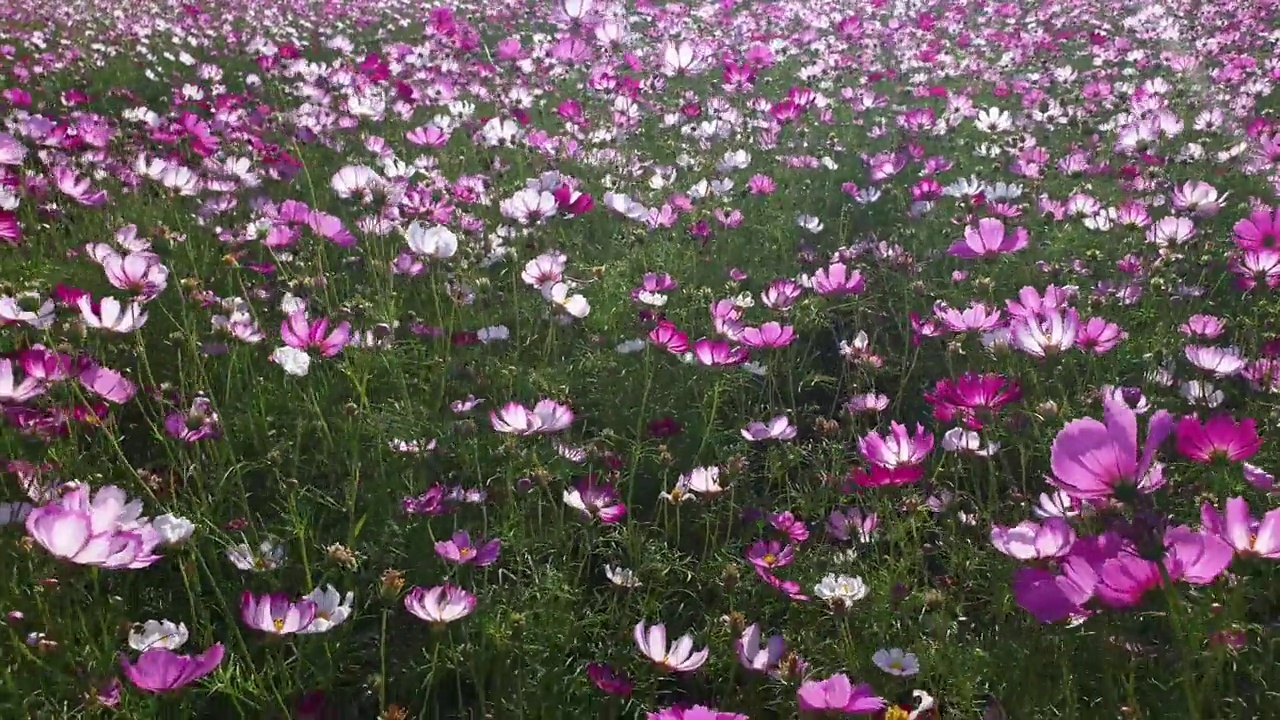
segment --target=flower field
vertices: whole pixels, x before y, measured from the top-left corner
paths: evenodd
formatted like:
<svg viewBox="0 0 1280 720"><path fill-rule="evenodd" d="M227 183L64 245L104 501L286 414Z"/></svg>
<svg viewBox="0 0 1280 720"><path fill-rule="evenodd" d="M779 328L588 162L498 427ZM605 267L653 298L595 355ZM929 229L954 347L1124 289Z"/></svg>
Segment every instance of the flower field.
<svg viewBox="0 0 1280 720"><path fill-rule="evenodd" d="M880 720L1270 718L1280 698L1280 485L1280 2L1168 0L461 1L16 0L0 10L0 717L47 718L547 719L750 720L861 716Z"/></svg>

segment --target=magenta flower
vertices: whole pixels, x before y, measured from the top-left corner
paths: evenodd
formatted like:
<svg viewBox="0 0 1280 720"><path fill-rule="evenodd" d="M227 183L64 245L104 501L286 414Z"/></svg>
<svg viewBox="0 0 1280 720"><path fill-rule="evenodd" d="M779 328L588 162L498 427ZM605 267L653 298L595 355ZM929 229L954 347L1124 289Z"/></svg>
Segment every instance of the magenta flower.
<svg viewBox="0 0 1280 720"><path fill-rule="evenodd" d="M477 603L476 596L457 586L447 584L430 588L413 587L403 600L407 610L416 617L430 623L443 625L463 618L469 615L475 610Z"/></svg>
<svg viewBox="0 0 1280 720"><path fill-rule="evenodd" d="M689 707L681 707L675 706L661 709L656 712L646 714L646 720L750 720L749 716L744 714L722 711L700 705Z"/></svg>
<svg viewBox="0 0 1280 720"><path fill-rule="evenodd" d="M827 267L817 270L811 278L813 290L818 294L826 296L845 295L856 295L865 292L866 286L862 273L856 269L852 269L841 263L835 263Z"/></svg>
<svg viewBox="0 0 1280 720"><path fill-rule="evenodd" d="M870 432L859 440L859 451L866 460L876 466L891 470L918 465L923 462L933 448L934 442L933 436L925 431L922 425L917 424L915 434L911 435L906 426L895 421L890 423L890 433L884 436L875 431Z"/></svg>
<svg viewBox="0 0 1280 720"><path fill-rule="evenodd" d="M840 712L846 714L871 714L882 710L888 703L882 698L875 695L872 687L868 684L853 685L847 675L841 673L824 680L811 680L803 683L797 693L799 708L803 711L820 712Z"/></svg>
<svg viewBox="0 0 1280 720"><path fill-rule="evenodd" d="M1007 232L1002 221L992 218L983 218L978 221L977 227L969 226L965 230L964 237L950 246L948 253L957 257L971 259L993 257L1018 251L1027 246L1029 235L1025 228L1015 227L1012 232Z"/></svg>
<svg viewBox="0 0 1280 720"><path fill-rule="evenodd" d="M1093 597L1097 583L1097 576L1091 565L1081 557L1068 556L1059 564L1057 573L1038 567L1022 567L1015 571L1011 585L1014 601L1041 623L1054 623L1086 614L1083 606Z"/></svg>
<svg viewBox="0 0 1280 720"><path fill-rule="evenodd" d="M616 670L611 666L604 663L592 662L587 665L586 670L589 678L597 688L610 695L621 697L629 697L633 690L633 684L626 674Z"/></svg>
<svg viewBox="0 0 1280 720"><path fill-rule="evenodd" d="M241 618L247 627L276 635L286 635L299 632L307 628L316 617L317 607L314 601L305 598L293 603L285 593L274 593L256 596L246 589L241 596Z"/></svg>
<svg viewBox="0 0 1280 720"><path fill-rule="evenodd" d="M167 434L176 439L191 443L206 439L219 437L221 433L219 417L208 398L200 396L194 399L189 410L185 412L177 411L169 413L165 418L164 425Z"/></svg>
<svg viewBox="0 0 1280 720"><path fill-rule="evenodd" d="M329 328L329 318L322 318L313 322L309 320L305 311L295 311L281 324L281 336L284 343L290 347L300 350L315 348L325 357L332 357L340 353L350 340L351 328L348 322L341 322L330 333Z"/></svg>
<svg viewBox="0 0 1280 720"><path fill-rule="evenodd" d="M934 418L942 422L962 422L969 430L981 430L994 414L1005 405L1019 400L1022 395L1020 387L1016 381L1012 381L1001 375L992 373L987 374L965 373L954 379L943 379L936 382L933 391L924 393L924 399L932 405Z"/></svg>
<svg viewBox="0 0 1280 720"><path fill-rule="evenodd" d="M1071 421L1056 436L1051 447L1051 467L1054 474L1047 480L1067 494L1078 499L1104 499L1112 496L1119 485L1129 485L1144 493L1150 493L1164 484L1163 466L1154 460L1156 450L1173 429L1173 419L1165 410L1158 411L1152 416L1141 455L1137 443L1137 419L1133 409L1109 396L1104 399L1104 422L1088 417Z"/></svg>
<svg viewBox="0 0 1280 720"><path fill-rule="evenodd" d="M705 663L709 656L708 647L694 652L694 641L690 634L683 635L668 648L666 630L664 624L656 624L648 629L642 620L634 627L633 637L641 654L665 670L682 673L695 671Z"/></svg>
<svg viewBox="0 0 1280 720"><path fill-rule="evenodd" d="M479 546L473 545L468 532L464 530L459 530L454 533L450 540L435 542L435 550L440 557L447 561L460 564L472 564L478 567L483 567L491 564L498 559L501 543L500 539L493 539Z"/></svg>
<svg viewBox="0 0 1280 720"><path fill-rule="evenodd" d="M0 403L11 404L21 404L41 395L46 391L45 385L37 378L29 374L19 380L16 374L13 361L7 358L0 358Z"/></svg>
<svg viewBox="0 0 1280 720"><path fill-rule="evenodd" d="M1218 536L1205 532L1196 532L1180 526L1167 529L1164 538L1165 553L1162 560L1171 581L1200 585L1212 583L1226 568L1233 558L1232 547ZM1160 563L1142 557L1131 547L1126 547L1095 565L1098 579L1096 597L1110 607L1125 608L1138 605L1147 592L1164 584Z"/></svg>
<svg viewBox="0 0 1280 720"><path fill-rule="evenodd" d="M1255 419L1247 418L1238 423L1229 415L1219 414L1202 423L1195 417L1184 417L1175 425L1175 447L1179 453L1194 461L1205 463L1221 460L1236 462L1247 460L1254 456L1261 447L1261 439L1257 433Z"/></svg>
<svg viewBox="0 0 1280 720"><path fill-rule="evenodd" d="M768 440L786 441L795 438L797 431L786 416L778 416L766 422L753 421L741 430L741 435L749 441L757 442Z"/></svg>
<svg viewBox="0 0 1280 720"><path fill-rule="evenodd" d="M1079 327L1075 341L1078 346L1097 355L1105 354L1116 347L1121 342L1127 339L1128 335L1119 325L1099 317L1095 317L1087 320Z"/></svg>
<svg viewBox="0 0 1280 720"><path fill-rule="evenodd" d="M746 559L758 568L771 569L788 565L794 560L794 548L790 545L785 545L777 540L758 540L746 549Z"/></svg>
<svg viewBox="0 0 1280 720"><path fill-rule="evenodd" d="M356 237L342 225L341 218L316 210L311 210L306 219L306 223L316 235L333 243L343 248L350 248L357 243Z"/></svg>
<svg viewBox="0 0 1280 720"><path fill-rule="evenodd" d="M739 365L747 361L747 353L743 348L730 345L729 340L700 338L693 345L694 358L700 364L707 366L720 366Z"/></svg>
<svg viewBox="0 0 1280 720"><path fill-rule="evenodd" d="M1272 559L1280 559L1280 508L1270 510L1259 520L1252 517L1247 501L1240 496L1227 500L1224 514L1220 515L1210 503L1203 503L1201 510L1202 525L1205 532L1215 535L1226 541L1238 556L1254 556Z"/></svg>
<svg viewBox="0 0 1280 720"><path fill-rule="evenodd" d="M1237 222L1233 228L1235 241L1239 248L1246 251L1266 249L1273 249L1280 246L1280 209L1265 208L1254 212L1247 218Z"/></svg>
<svg viewBox="0 0 1280 720"><path fill-rule="evenodd" d="M137 569L150 566L162 558L153 551L163 540L147 518L141 516L142 506L139 500L129 501L124 491L114 486L101 487L91 498L88 486L82 484L72 488L60 497L30 511L25 520L25 526L32 539L56 557L78 564L114 569Z"/></svg>
<svg viewBox="0 0 1280 720"><path fill-rule="evenodd" d="M491 425L498 432L523 436L554 433L564 430L572 423L574 416L572 409L568 406L549 399L539 400L531 410L517 402L509 402L497 410L490 412Z"/></svg>
<svg viewBox="0 0 1280 720"><path fill-rule="evenodd" d="M788 346L795 338L794 328L790 326L784 326L777 322L771 321L763 324L759 327L743 327L738 339L742 344L752 348L776 348Z"/></svg>
<svg viewBox="0 0 1280 720"><path fill-rule="evenodd" d="M992 544L999 551L1013 558L1023 561L1065 557L1069 552L1076 539L1075 531L1065 519L1051 516L1040 523L1025 521L1012 528L994 525L990 534Z"/></svg>
<svg viewBox="0 0 1280 720"><path fill-rule="evenodd" d="M690 347L687 335L680 331L671 321L661 320L650 332L648 338L650 342L672 353L677 354L687 352Z"/></svg>
<svg viewBox="0 0 1280 720"><path fill-rule="evenodd" d="M207 675L219 666L224 656L224 646L220 643L216 643L202 653L194 656L180 655L166 648L154 647L142 652L135 664L130 662L124 654L120 655L120 662L125 675L136 688L151 693L163 693L181 688Z"/></svg>
<svg viewBox="0 0 1280 720"><path fill-rule="evenodd" d="M594 476L588 476L579 480L571 487L564 491L563 500L568 506L576 510L586 519L597 518L604 524L614 524L620 522L627 512L626 507L620 500L617 490L608 482L598 482Z"/></svg>
<svg viewBox="0 0 1280 720"><path fill-rule="evenodd" d="M773 635L762 641L763 637L758 624L752 624L746 628L734 644L740 663L745 669L765 673L772 672L777 668L784 656L786 649L784 638L780 635Z"/></svg>
<svg viewBox="0 0 1280 720"><path fill-rule="evenodd" d="M809 538L810 532L806 524L789 510L777 513L770 513L767 518L770 525L779 531L787 535L793 542L802 543Z"/></svg>

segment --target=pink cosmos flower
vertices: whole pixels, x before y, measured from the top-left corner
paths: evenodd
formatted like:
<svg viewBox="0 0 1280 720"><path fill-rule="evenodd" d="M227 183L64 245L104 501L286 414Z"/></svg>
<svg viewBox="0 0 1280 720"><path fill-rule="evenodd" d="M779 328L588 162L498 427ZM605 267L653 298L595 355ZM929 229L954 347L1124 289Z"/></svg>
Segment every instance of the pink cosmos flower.
<svg viewBox="0 0 1280 720"><path fill-rule="evenodd" d="M1247 460L1257 453L1261 446L1261 438L1257 435L1255 419L1247 418L1238 423L1229 415L1219 414L1202 423L1194 416L1183 417L1175 426L1176 448L1180 454L1195 461L1207 463L1219 459L1234 462Z"/></svg>
<svg viewBox="0 0 1280 720"><path fill-rule="evenodd" d="M0 358L0 403L13 404L21 404L41 395L46 391L45 385L37 378L29 374L19 380L16 374L13 361L7 358Z"/></svg>
<svg viewBox="0 0 1280 720"><path fill-rule="evenodd" d="M0 243L11 247L15 247L21 244L23 240L22 228L19 222L16 214L12 211L0 209Z"/></svg>
<svg viewBox="0 0 1280 720"><path fill-rule="evenodd" d="M696 705L690 706L683 704L665 708L661 708L654 712L645 714L646 720L751 720L747 715L725 711L721 711L702 705Z"/></svg>
<svg viewBox="0 0 1280 720"><path fill-rule="evenodd" d="M1026 353L1038 358L1042 358L1068 350L1075 345L1080 331L1080 323L1078 313L1074 308L1068 308L1064 311L1054 310L1038 315L1016 318L1010 323L1011 341L1014 346Z"/></svg>
<svg viewBox="0 0 1280 720"><path fill-rule="evenodd" d="M1018 383L995 373L982 374L965 373L954 379L944 379L937 381L933 390L924 393L924 399L933 406L935 419L947 423L959 421L972 430L981 430L996 412L1005 405L1021 399L1021 389Z"/></svg>
<svg viewBox="0 0 1280 720"><path fill-rule="evenodd" d="M671 321L661 320L649 333L648 338L650 342L674 354L680 354L688 351L690 346L687 335L679 330Z"/></svg>
<svg viewBox="0 0 1280 720"><path fill-rule="evenodd" d="M241 595L241 618L247 627L276 635L286 635L296 633L308 627L316 617L317 605L310 599L303 599L293 603L285 593L274 593L258 596L247 590Z"/></svg>
<svg viewBox="0 0 1280 720"><path fill-rule="evenodd" d="M859 451L866 460L874 465L892 470L902 467L915 466L923 462L933 448L934 440L932 434L926 432L922 426L917 423L915 432L912 436L905 425L893 421L890 425L890 433L884 437L875 431L870 432L859 440Z"/></svg>
<svg viewBox="0 0 1280 720"><path fill-rule="evenodd" d="M828 517L826 525L827 532L838 540L847 541L856 537L858 542L866 543L871 541L879 524L878 515L874 513L866 513L861 508L834 509Z"/></svg>
<svg viewBox="0 0 1280 720"><path fill-rule="evenodd" d="M812 286L814 291L822 296L855 295L861 294L866 291L865 279L859 270L850 268L843 263L835 263L827 267L817 270L812 277Z"/></svg>
<svg viewBox="0 0 1280 720"><path fill-rule="evenodd" d="M709 649L705 648L695 651L693 637L689 634L682 635L668 648L665 624L657 624L647 628L642 620L634 626L633 637L641 654L665 670L682 673L695 671L705 663L709 656Z"/></svg>
<svg viewBox="0 0 1280 720"><path fill-rule="evenodd" d="M83 370L77 375L77 379L84 388L110 402L120 404L127 402L136 395L136 386L119 372L93 363ZM0 388L0 398L4 391Z"/></svg>
<svg viewBox="0 0 1280 720"><path fill-rule="evenodd" d="M744 345L754 348L776 348L788 346L796 338L793 326L784 326L777 322L771 321L763 324L759 327L744 327L737 339Z"/></svg>
<svg viewBox="0 0 1280 720"><path fill-rule="evenodd" d="M741 430L741 435L749 441L756 442L770 440L788 441L795 438L797 431L786 416L777 416L766 422L753 421Z"/></svg>
<svg viewBox="0 0 1280 720"><path fill-rule="evenodd" d="M281 323L281 339L287 346L300 350L315 348L325 357L332 357L340 353L350 340L351 334L351 325L343 320L330 333L329 328L330 320L326 318L310 321L305 311L299 310L292 313Z"/></svg>
<svg viewBox="0 0 1280 720"><path fill-rule="evenodd" d="M1240 556L1255 556L1270 559L1280 559L1280 508L1270 510L1259 520L1252 517L1247 501L1242 497L1235 497L1227 500L1224 514L1220 514L1210 503L1203 503L1201 510L1201 518L1204 531L1222 538Z"/></svg>
<svg viewBox="0 0 1280 720"><path fill-rule="evenodd" d="M1075 293L1073 288L1061 288L1052 284L1047 286L1042 294L1035 288L1031 286L1025 286L1019 291L1018 300L1005 300L1007 310L1012 317L1028 317L1041 315L1051 311L1065 309Z"/></svg>
<svg viewBox="0 0 1280 720"><path fill-rule="evenodd" d="M1270 493L1276 491L1276 485L1275 478L1272 474L1257 466L1244 462L1242 466L1243 475L1246 482L1251 486L1261 491Z"/></svg>
<svg viewBox="0 0 1280 720"><path fill-rule="evenodd" d="M430 623L442 625L464 618L474 612L477 604L476 596L457 586L446 584L429 588L413 587L405 597L404 605L411 614L420 619Z"/></svg>
<svg viewBox="0 0 1280 720"><path fill-rule="evenodd" d="M1185 527L1180 526L1167 529L1164 538L1165 553L1162 560L1171 581L1200 585L1212 583L1226 568L1233 558L1232 548L1218 536L1204 532L1195 532ZM1137 606L1147 592L1164 584L1160 563L1142 557L1133 548L1126 548L1096 565L1098 580L1096 595L1101 602L1112 607L1123 608Z"/></svg>
<svg viewBox="0 0 1280 720"><path fill-rule="evenodd" d="M1254 212L1247 218L1237 222L1233 228L1235 242L1240 249L1247 251L1267 249L1274 249L1280 246L1280 208L1265 208Z"/></svg>
<svg viewBox="0 0 1280 720"><path fill-rule="evenodd" d="M1141 457L1138 453L1136 415L1126 404L1107 397L1104 401L1104 422L1088 417L1071 421L1056 436L1051 447L1051 467L1054 475L1048 481L1076 499L1103 499L1111 497L1120 485L1134 486L1139 492L1148 493L1164 485L1163 466L1154 460L1156 449L1173 430L1173 418L1164 410L1156 412L1151 419Z"/></svg>
<svg viewBox="0 0 1280 720"><path fill-rule="evenodd" d="M193 443L201 440L220 437L221 431L219 415L213 408L208 398L201 396L194 399L187 412L177 411L167 414L164 425L166 431L170 436L188 443Z"/></svg>
<svg viewBox="0 0 1280 720"><path fill-rule="evenodd" d="M767 673L776 670L786 651L785 639L780 635L773 635L764 640L758 624L752 624L746 628L733 643L740 663L745 669L757 672Z"/></svg>
<svg viewBox="0 0 1280 720"><path fill-rule="evenodd" d="M1217 316L1202 314L1191 315L1179 328L1179 332L1188 337L1198 337L1208 339L1217 339L1226 329L1226 322Z"/></svg>
<svg viewBox="0 0 1280 720"><path fill-rule="evenodd" d="M599 689L608 694L620 697L629 697L633 690L633 684L626 674L605 663L593 662L588 664L586 668L588 677Z"/></svg>
<svg viewBox="0 0 1280 720"><path fill-rule="evenodd" d="M316 235L333 243L342 248L351 248L357 243L357 239L349 230L344 227L340 218L317 210L311 210L306 219L306 223Z"/></svg>
<svg viewBox="0 0 1280 720"><path fill-rule="evenodd" d="M1079 328L1076 339L1076 344L1083 349L1092 352L1096 355L1102 355L1113 349L1121 342L1128 338L1128 334L1117 324L1100 317L1094 317L1084 322Z"/></svg>
<svg viewBox="0 0 1280 720"><path fill-rule="evenodd" d="M790 511L768 514L768 523L777 530L787 535L793 542L800 543L805 542L810 536L809 529L802 519L796 516Z"/></svg>
<svg viewBox="0 0 1280 720"><path fill-rule="evenodd" d="M120 664L125 675L135 687L145 692L158 693L173 691L190 684L209 674L218 667L224 656L224 645L216 643L203 653L194 656L180 655L165 647L153 647L143 652L135 663L131 663L125 655L120 655Z"/></svg>
<svg viewBox="0 0 1280 720"><path fill-rule="evenodd" d="M606 482L599 482L591 475L579 480L572 486L564 491L563 498L565 504L577 511L586 519L598 518L603 524L614 524L620 522L627 512L626 506L620 501L618 492L614 486Z"/></svg>
<svg viewBox="0 0 1280 720"><path fill-rule="evenodd" d="M701 338L693 344L693 352L695 360L701 365L717 367L739 365L745 362L748 357L746 352L743 348L731 345L728 340Z"/></svg>
<svg viewBox="0 0 1280 720"><path fill-rule="evenodd" d="M758 540L746 549L746 557L754 566L768 570L789 565L794 560L794 549L790 544L785 545L777 540Z"/></svg>
<svg viewBox="0 0 1280 720"><path fill-rule="evenodd" d="M490 412L491 425L498 432L523 436L538 434L552 434L567 429L574 419L574 414L570 406L548 399L539 400L531 410L517 402L509 402L497 410Z"/></svg>
<svg viewBox="0 0 1280 720"><path fill-rule="evenodd" d="M1027 246L1029 235L1025 228L1018 227L1007 233L1002 221L992 218L981 218L975 226L967 226L963 239L952 244L947 251L954 256L969 259L990 257L1017 252Z"/></svg>
<svg viewBox="0 0 1280 720"><path fill-rule="evenodd" d="M1076 539L1075 531L1067 521L1059 517L1050 517L1039 523L1025 521L1012 528L996 525L992 527L990 536L993 546L999 551L1013 558L1024 561L1065 557L1069 553Z"/></svg>
<svg viewBox="0 0 1280 720"><path fill-rule="evenodd" d="M1209 372L1219 377L1225 377L1237 374L1245 367L1246 361L1237 349L1229 347L1186 345L1184 349L1184 354L1189 361L1198 368Z"/></svg>
<svg viewBox="0 0 1280 720"><path fill-rule="evenodd" d="M114 569L137 569L150 566L162 558L153 551L162 543L162 537L147 518L141 516L142 504L139 500L129 501L123 490L113 486L104 486L91 496L88 486L81 484L73 487L56 499L32 510L24 520L29 536L56 557L78 564Z"/></svg>
<svg viewBox="0 0 1280 720"><path fill-rule="evenodd" d="M146 322L148 315L141 305L135 302L124 305L114 298L105 297L95 302L87 293L78 298L77 305L87 327L97 328L119 333L129 333L140 329Z"/></svg>
<svg viewBox="0 0 1280 720"><path fill-rule="evenodd" d="M935 316L946 329L958 333L964 333L974 331L985 332L993 330L1001 325L1001 311L993 309L981 302L973 302L964 310L957 310L938 300L933 309Z"/></svg>
<svg viewBox="0 0 1280 720"><path fill-rule="evenodd" d="M102 260L102 266L109 282L116 288L134 292L140 301L150 301L159 295L167 285L169 270L153 252L143 251L122 255L112 252Z"/></svg>
<svg viewBox="0 0 1280 720"><path fill-rule="evenodd" d="M1011 586L1015 602L1042 623L1054 623L1085 614L1083 606L1093 597L1098 578L1090 564L1080 557L1069 556L1060 562L1057 573L1038 567L1022 567L1015 571Z"/></svg>
<svg viewBox="0 0 1280 720"><path fill-rule="evenodd" d="M776 310L785 310L791 307L802 294L804 290L803 286L792 280L784 278L773 281L761 294L761 301L765 307Z"/></svg>
<svg viewBox="0 0 1280 720"><path fill-rule="evenodd" d="M846 714L871 714L882 710L888 703L882 698L875 695L872 687L868 684L853 685L847 675L841 673L824 680L811 680L803 683L796 694L802 711L820 712L838 712Z"/></svg>
<svg viewBox="0 0 1280 720"><path fill-rule="evenodd" d="M460 564L470 564L480 567L488 566L497 560L500 552L501 543L500 539L493 539L479 546L473 545L468 532L464 530L455 531L449 540L435 542L435 550L440 557L447 561Z"/></svg>

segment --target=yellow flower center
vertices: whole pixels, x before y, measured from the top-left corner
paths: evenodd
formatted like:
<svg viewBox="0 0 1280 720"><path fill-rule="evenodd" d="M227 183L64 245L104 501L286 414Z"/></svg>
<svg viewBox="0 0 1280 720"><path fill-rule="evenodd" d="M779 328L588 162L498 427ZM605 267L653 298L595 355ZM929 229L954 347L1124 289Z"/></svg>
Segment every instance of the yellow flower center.
<svg viewBox="0 0 1280 720"><path fill-rule="evenodd" d="M459 555L464 558L468 557L474 554L475 550L470 547L464 547L459 549Z"/></svg>
<svg viewBox="0 0 1280 720"><path fill-rule="evenodd" d="M277 633L283 632L284 627L285 623L284 619L278 618L273 620L273 627Z"/></svg>
<svg viewBox="0 0 1280 720"><path fill-rule="evenodd" d="M777 560L777 556L771 553L763 555L762 561L767 565L773 565Z"/></svg>
<svg viewBox="0 0 1280 720"><path fill-rule="evenodd" d="M884 720L909 720L910 716L910 712L898 706L894 706L886 710L884 714Z"/></svg>

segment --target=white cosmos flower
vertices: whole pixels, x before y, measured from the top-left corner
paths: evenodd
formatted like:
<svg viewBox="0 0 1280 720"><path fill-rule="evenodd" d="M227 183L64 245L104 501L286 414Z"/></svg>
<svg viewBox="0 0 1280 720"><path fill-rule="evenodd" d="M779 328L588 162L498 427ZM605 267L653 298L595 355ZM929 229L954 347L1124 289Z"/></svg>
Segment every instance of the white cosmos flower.
<svg viewBox="0 0 1280 720"><path fill-rule="evenodd" d="M580 294L570 294L571 290L570 286L564 282L556 282L544 286L542 291L545 298L553 304L558 306L570 315L580 319L587 316L590 311L590 306L587 300Z"/></svg>
<svg viewBox="0 0 1280 720"><path fill-rule="evenodd" d="M857 601L865 598L870 591L864 581L859 576L851 576L828 574L815 586L815 595L832 605L839 605L846 609L850 607Z"/></svg>
<svg viewBox="0 0 1280 720"><path fill-rule="evenodd" d="M625 588L631 588L640 587L642 583L634 571L621 566L605 565L605 571L606 575L611 582L617 586Z"/></svg>
<svg viewBox="0 0 1280 720"><path fill-rule="evenodd" d="M164 648L175 652L187 641L189 634L184 623L176 623L166 620L149 620L141 624L135 624L129 632L128 641L131 648L137 651L142 652L152 648Z"/></svg>
<svg viewBox="0 0 1280 720"><path fill-rule="evenodd" d="M458 249L458 238L452 231L441 225L435 225L430 228L424 228L419 222L413 221L405 232L407 242L411 250L417 255L439 259L446 259L455 255Z"/></svg>
<svg viewBox="0 0 1280 720"><path fill-rule="evenodd" d="M873 663L886 673L896 676L905 677L916 675L919 671L919 663L916 655L898 648L882 649L876 651L873 655Z"/></svg>
<svg viewBox="0 0 1280 720"><path fill-rule="evenodd" d="M152 525L160 535L164 544L169 545L176 545L186 540L193 534L195 527L194 523L187 518L167 513L153 519Z"/></svg>
<svg viewBox="0 0 1280 720"><path fill-rule="evenodd" d="M287 374L300 377L308 375L311 360L310 355L305 351L289 346L281 346L271 353L270 360L279 365Z"/></svg>
<svg viewBox="0 0 1280 720"><path fill-rule="evenodd" d="M316 607L315 617L310 624L297 632L301 634L311 634L325 632L342 623L350 616L355 595L349 591L343 596L330 584L322 588L318 587L302 599L312 601Z"/></svg>

